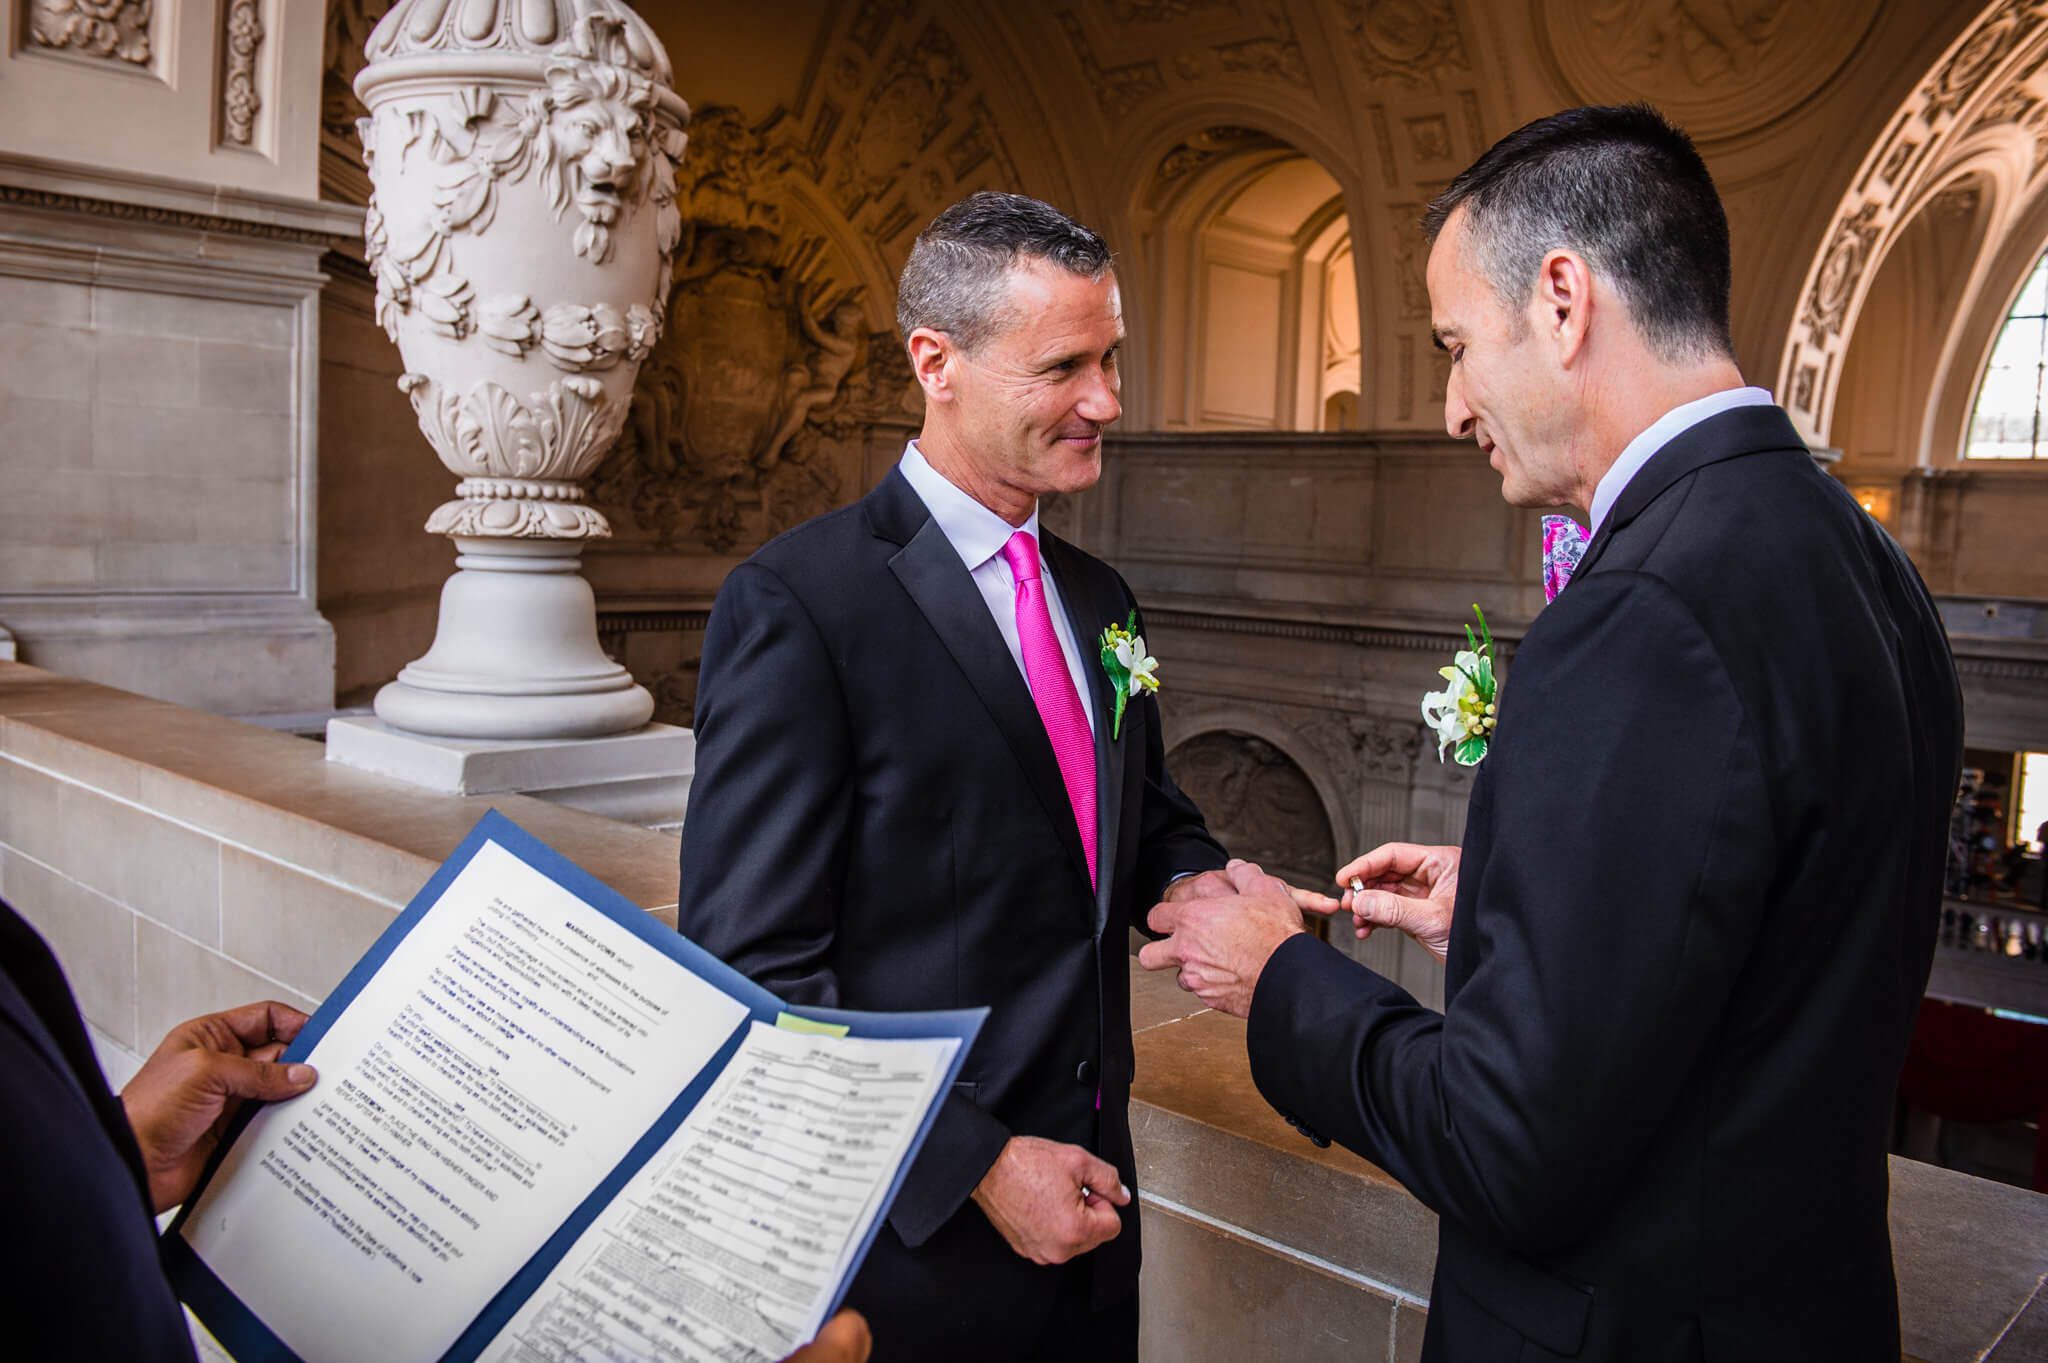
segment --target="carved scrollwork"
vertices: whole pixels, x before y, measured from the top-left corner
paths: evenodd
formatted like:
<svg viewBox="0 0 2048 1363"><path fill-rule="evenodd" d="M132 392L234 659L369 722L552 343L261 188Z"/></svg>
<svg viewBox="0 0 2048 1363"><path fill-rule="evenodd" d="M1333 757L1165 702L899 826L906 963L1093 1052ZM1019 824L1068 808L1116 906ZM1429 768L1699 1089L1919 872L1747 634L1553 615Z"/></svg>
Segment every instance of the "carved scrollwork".
<svg viewBox="0 0 2048 1363"><path fill-rule="evenodd" d="M27 35L30 45L148 66L152 59L151 34L152 0L32 0L28 16Z"/></svg>
<svg viewBox="0 0 2048 1363"><path fill-rule="evenodd" d="M1818 347L1842 331L1851 302L1881 232L1876 221L1880 205L1874 201L1864 204L1858 212L1839 224L1801 308L1801 324L1810 328L1810 344Z"/></svg>

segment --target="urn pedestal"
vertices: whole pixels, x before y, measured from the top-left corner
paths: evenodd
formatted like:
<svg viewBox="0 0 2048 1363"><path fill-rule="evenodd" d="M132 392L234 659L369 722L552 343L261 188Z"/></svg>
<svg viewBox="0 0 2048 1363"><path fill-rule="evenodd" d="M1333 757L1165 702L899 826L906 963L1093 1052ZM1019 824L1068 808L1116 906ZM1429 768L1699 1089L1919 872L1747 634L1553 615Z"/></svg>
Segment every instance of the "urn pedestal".
<svg viewBox="0 0 2048 1363"><path fill-rule="evenodd" d="M375 697L376 715L393 729L468 740L551 740L619 734L647 724L653 698L599 648L593 594L579 572L583 544L611 533L603 515L584 501L583 483L618 439L641 361L660 336L681 222L674 195L688 109L670 87L670 61L650 29L618 0L400 0L373 32L356 88L370 115L358 123L373 190L364 231L380 321L405 358L404 388L433 450L461 483L425 527L455 540L458 570L443 588L435 643Z"/></svg>

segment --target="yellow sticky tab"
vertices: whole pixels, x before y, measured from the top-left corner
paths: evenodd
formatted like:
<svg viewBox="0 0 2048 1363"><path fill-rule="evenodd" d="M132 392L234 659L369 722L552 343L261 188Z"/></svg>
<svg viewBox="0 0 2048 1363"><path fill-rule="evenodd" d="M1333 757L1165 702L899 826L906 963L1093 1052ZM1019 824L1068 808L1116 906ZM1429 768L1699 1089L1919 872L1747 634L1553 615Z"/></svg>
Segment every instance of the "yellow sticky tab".
<svg viewBox="0 0 2048 1363"><path fill-rule="evenodd" d="M847 1025L822 1022L784 1011L778 1014L775 1025L780 1029L805 1034L841 1037L848 1035L850 1029Z"/></svg>

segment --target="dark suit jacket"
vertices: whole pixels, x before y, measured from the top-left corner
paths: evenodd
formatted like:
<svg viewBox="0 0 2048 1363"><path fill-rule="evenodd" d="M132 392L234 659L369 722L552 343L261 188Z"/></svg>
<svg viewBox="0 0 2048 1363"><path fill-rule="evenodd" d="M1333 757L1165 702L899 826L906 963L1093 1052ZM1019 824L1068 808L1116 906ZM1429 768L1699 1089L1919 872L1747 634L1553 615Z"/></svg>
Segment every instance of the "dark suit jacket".
<svg viewBox="0 0 2048 1363"><path fill-rule="evenodd" d="M1125 1106L1134 1064L1128 1020L1127 927L1139 923L1175 873L1221 866L1226 857L1165 771L1156 702L1133 700L1111 742L1112 686L1088 657L1097 725L1099 890L1090 889L1080 837L1054 755L1026 683L965 565L899 470L861 501L777 538L727 577L707 627L695 714L697 764L681 848L680 930L791 1002L904 1011L985 1006L992 1011L850 1297L874 1318L879 1357L908 1358L919 1348L944 1357L972 1342L977 1357L1015 1331L1041 1328L1058 1277L1014 1255L967 1199L1010 1136L1023 1133L1090 1147L1136 1185ZM1041 547L1083 651L1135 607L1127 586L1109 567L1047 533ZM1095 1253L1094 1301L1103 1306L1135 1290L1139 1222L1131 1207L1118 1238ZM887 1334L899 1319L918 1337Z"/></svg>
<svg viewBox="0 0 2048 1363"><path fill-rule="evenodd" d="M109 1092L62 973L36 932L0 902L0 1168L7 1170L7 1250L0 1279L10 1356L49 1360L191 1360L194 1355L184 1318L159 1266L146 1175L120 1100Z"/></svg>
<svg viewBox="0 0 2048 1363"><path fill-rule="evenodd" d="M1891 1102L1931 960L1962 735L1958 688L1940 620L1909 560L1838 484L1816 469L1781 410L1761 406L1719 414L1672 440L1628 484L1567 589L1534 621L1503 685L1497 737L1475 776L1440 1014L1323 945L1297 937L1277 952L1257 987L1248 1032L1255 1081L1276 1108L1381 1164L1441 1215L1440 1249L1424 1353L1431 1360L1897 1360L1900 1340L1886 1217Z"/></svg>

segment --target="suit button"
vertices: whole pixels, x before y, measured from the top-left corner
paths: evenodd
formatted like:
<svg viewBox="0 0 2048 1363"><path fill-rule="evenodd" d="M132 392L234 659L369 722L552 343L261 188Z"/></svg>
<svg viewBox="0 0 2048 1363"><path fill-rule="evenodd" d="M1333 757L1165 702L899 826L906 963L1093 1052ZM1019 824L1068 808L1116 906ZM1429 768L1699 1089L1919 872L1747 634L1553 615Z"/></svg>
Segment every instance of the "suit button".
<svg viewBox="0 0 2048 1363"><path fill-rule="evenodd" d="M1097 1075L1097 1068L1094 1062L1089 1060L1083 1060L1077 1067L1075 1076L1078 1083L1085 1086L1091 1086L1096 1083Z"/></svg>

